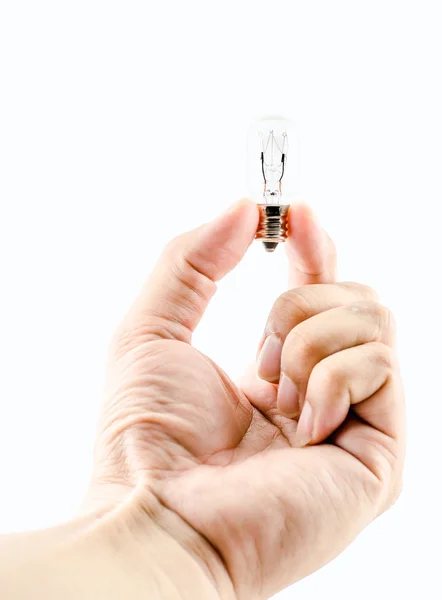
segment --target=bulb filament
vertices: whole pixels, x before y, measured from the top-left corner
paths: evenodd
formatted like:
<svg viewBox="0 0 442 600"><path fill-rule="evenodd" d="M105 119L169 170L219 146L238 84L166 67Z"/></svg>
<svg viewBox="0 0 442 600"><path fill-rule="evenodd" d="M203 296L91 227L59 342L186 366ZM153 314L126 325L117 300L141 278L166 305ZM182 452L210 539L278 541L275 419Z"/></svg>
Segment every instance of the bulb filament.
<svg viewBox="0 0 442 600"><path fill-rule="evenodd" d="M272 129L266 139L261 131L259 134L261 138L261 167L263 179L263 197L267 204L279 204L282 193L282 182L284 175L287 155L288 141L286 132L283 132L279 142L275 135Z"/></svg>

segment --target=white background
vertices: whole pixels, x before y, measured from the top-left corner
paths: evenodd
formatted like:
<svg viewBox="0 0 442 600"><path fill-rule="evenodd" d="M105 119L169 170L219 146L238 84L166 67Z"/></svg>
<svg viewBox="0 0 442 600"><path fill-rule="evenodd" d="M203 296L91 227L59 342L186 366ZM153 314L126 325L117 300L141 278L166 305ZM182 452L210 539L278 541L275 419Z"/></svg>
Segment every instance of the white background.
<svg viewBox="0 0 442 600"><path fill-rule="evenodd" d="M244 146L248 124L265 113L283 114L298 123L300 142L300 197L310 203L334 238L340 253L340 278L370 283L397 315L409 418L409 445L404 494L396 506L377 521L338 560L277 598L385 599L407 597L440 598L441 474L441 285L442 119L440 3L434 1L248 1L244 2L40 1L3 0L0 4L0 251L1 262L0 331L1 398L0 443L1 477L0 530L7 531L49 526L71 517L83 499L90 475L95 424L100 405L104 363L109 337L155 261L163 244L171 237L210 218L246 192ZM196 344L235 377L253 357L270 305L285 288L286 264L282 248L268 256L256 242L237 271L224 280L196 336Z"/></svg>

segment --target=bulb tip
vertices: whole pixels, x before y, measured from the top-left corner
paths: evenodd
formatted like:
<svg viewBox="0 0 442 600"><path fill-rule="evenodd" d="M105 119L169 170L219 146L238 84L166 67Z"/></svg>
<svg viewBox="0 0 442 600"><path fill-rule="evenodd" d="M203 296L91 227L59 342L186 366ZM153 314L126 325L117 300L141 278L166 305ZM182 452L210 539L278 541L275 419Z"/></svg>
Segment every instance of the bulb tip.
<svg viewBox="0 0 442 600"><path fill-rule="evenodd" d="M278 242L270 242L264 241L263 243L264 249L265 247L266 252L273 252L276 248L278 244Z"/></svg>

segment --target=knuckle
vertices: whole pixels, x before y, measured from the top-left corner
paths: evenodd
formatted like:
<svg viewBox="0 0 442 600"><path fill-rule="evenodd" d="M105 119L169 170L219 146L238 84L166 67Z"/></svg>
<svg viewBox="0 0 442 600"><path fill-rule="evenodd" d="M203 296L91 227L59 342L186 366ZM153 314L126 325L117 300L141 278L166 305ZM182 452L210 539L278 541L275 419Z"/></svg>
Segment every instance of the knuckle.
<svg viewBox="0 0 442 600"><path fill-rule="evenodd" d="M109 356L117 361L126 356L131 355L135 351L142 350L146 345L159 340L175 340L186 341L189 333L184 326L179 323L172 323L159 315L146 316L140 320L135 320L127 318L118 326L110 341Z"/></svg>
<svg viewBox="0 0 442 600"><path fill-rule="evenodd" d="M352 302L348 307L352 313L357 313L361 318L365 318L376 325L376 332L375 339L380 340L389 340L394 332L394 318L390 310L385 306L377 301L369 300Z"/></svg>
<svg viewBox="0 0 442 600"><path fill-rule="evenodd" d="M275 324L275 320L282 324L291 325L295 322L300 322L310 317L312 310L311 304L302 288L291 290L284 293L278 297L273 306L269 320L271 324Z"/></svg>
<svg viewBox="0 0 442 600"><path fill-rule="evenodd" d="M165 246L163 252L167 255L173 255L180 254L182 250L187 244L189 236L188 232L177 235L170 240Z"/></svg>
<svg viewBox="0 0 442 600"><path fill-rule="evenodd" d="M292 313L295 311L299 313L304 317L308 317L311 311L311 304L303 288L298 288L300 289L291 290L282 294L281 299L283 303L287 308L290 307Z"/></svg>
<svg viewBox="0 0 442 600"><path fill-rule="evenodd" d="M321 361L313 369L309 382L309 387L315 396L331 398L339 398L348 392L348 383L345 371L338 365L334 363L330 365L330 361Z"/></svg>
<svg viewBox="0 0 442 600"><path fill-rule="evenodd" d="M401 451L394 439L390 439L388 442L384 439L382 443L376 444L376 459L375 466L372 470L380 483L380 512L383 512L392 506L397 500L401 494L403 483L403 455L401 458Z"/></svg>
<svg viewBox="0 0 442 600"><path fill-rule="evenodd" d="M343 288L355 292L363 299L375 301L379 301L379 297L377 293L374 289L367 285L356 282L342 282L337 285Z"/></svg>
<svg viewBox="0 0 442 600"><path fill-rule="evenodd" d="M385 344L378 342L374 342L374 352L371 359L376 365L385 370L391 372L396 369L397 364L397 360L396 355L393 349Z"/></svg>
<svg viewBox="0 0 442 600"><path fill-rule="evenodd" d="M390 343L394 340L396 333L396 325L395 318L391 310L387 307L383 305L379 305L380 325L380 335L382 339L389 343Z"/></svg>
<svg viewBox="0 0 442 600"><path fill-rule="evenodd" d="M283 347L281 362L281 367L284 372L290 375L292 379L299 381L307 378L308 367L313 350L311 341L298 328L294 328L287 337L286 341Z"/></svg>

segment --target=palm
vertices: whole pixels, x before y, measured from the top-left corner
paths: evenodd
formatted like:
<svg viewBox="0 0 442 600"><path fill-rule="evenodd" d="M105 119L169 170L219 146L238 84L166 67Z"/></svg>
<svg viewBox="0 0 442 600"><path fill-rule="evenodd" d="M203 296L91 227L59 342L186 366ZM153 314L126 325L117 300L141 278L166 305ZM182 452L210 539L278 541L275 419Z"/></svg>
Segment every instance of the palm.
<svg viewBox="0 0 442 600"><path fill-rule="evenodd" d="M147 380L144 389L146 404L140 406L139 421L131 420L137 443L133 447L140 470L162 474L155 477L154 491L166 505L210 541L226 562L234 582L248 572L255 586L260 579L282 588L295 577L301 577L315 569L341 551L365 523L355 522L354 516L361 513L361 503L371 500L366 497L364 467L346 452L332 445L298 449L292 447L296 426L293 421L277 416L275 386L259 381L251 381L246 390L248 397L210 360L191 346L177 342L162 341L153 343L141 366L143 372L152 372L151 359L162 366L154 370L152 381ZM314 564L302 559L303 571L296 571L297 549L301 547L303 554L316 547ZM317 547L323 535L336 538L336 545L318 556ZM287 547L287 563L281 564L280 547ZM321 498L321 502L311 503L311 497ZM157 402L150 396L154 388Z"/></svg>

